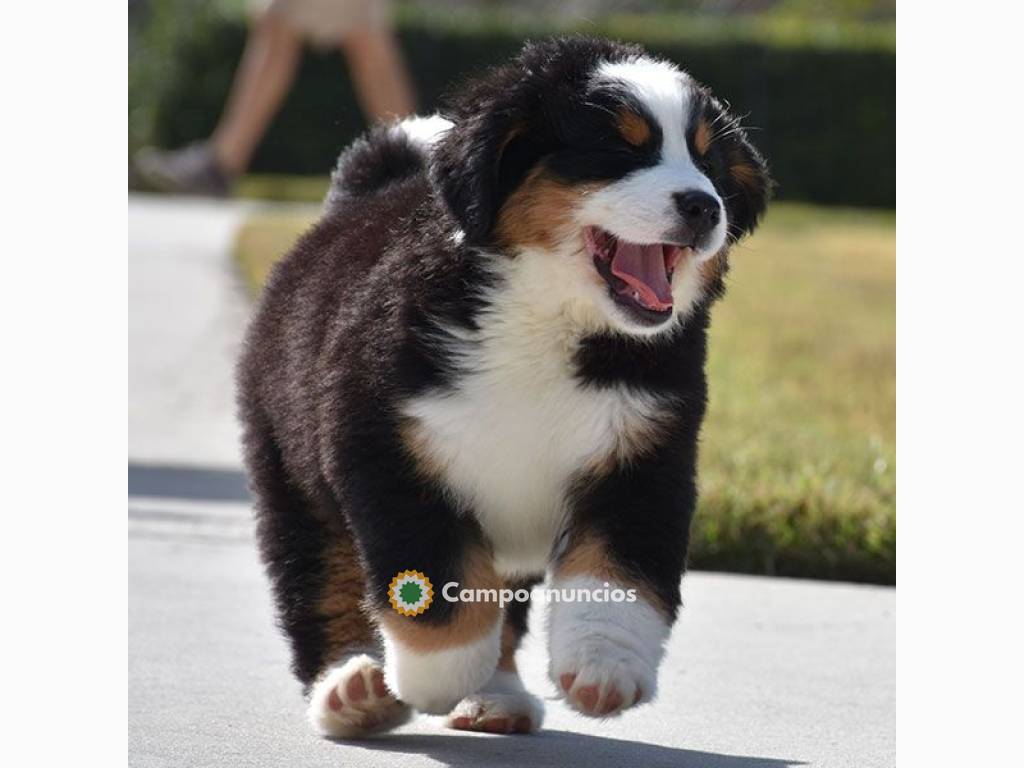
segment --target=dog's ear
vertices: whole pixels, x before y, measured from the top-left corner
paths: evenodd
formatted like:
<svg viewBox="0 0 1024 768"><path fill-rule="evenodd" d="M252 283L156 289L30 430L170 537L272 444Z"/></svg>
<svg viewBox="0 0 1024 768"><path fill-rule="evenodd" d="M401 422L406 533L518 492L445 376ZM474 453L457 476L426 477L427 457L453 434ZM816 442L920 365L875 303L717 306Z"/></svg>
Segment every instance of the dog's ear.
<svg viewBox="0 0 1024 768"><path fill-rule="evenodd" d="M497 68L462 89L452 108L443 112L454 124L439 142L432 153L431 176L442 197L464 231L467 244L488 246L503 202L540 160L560 148L559 116L569 111L576 102L586 98L587 82L599 62L627 59L642 54L642 49L601 39L569 36L528 44L510 64Z"/></svg>
<svg viewBox="0 0 1024 768"><path fill-rule="evenodd" d="M465 234L465 241L472 245L486 245L494 228L502 203L545 152L544 140L537 116L542 96L536 92L533 78L515 63L491 71L487 77L474 83L463 92L457 105L445 115L453 121L453 127L444 135L432 153L431 174L434 183Z"/></svg>
<svg viewBox="0 0 1024 768"><path fill-rule="evenodd" d="M763 215L774 186L765 159L747 138L746 133L740 130L732 139L729 151L727 173L729 190L726 204L729 210L731 226L730 238L735 241L754 230Z"/></svg>
<svg viewBox="0 0 1024 768"><path fill-rule="evenodd" d="M706 95L706 109L696 128L694 143L698 151L708 159L706 165L725 201L728 214L730 242L734 242L753 231L761 219L775 185L770 176L766 161L749 139L738 118L728 113L723 105L716 99Z"/></svg>

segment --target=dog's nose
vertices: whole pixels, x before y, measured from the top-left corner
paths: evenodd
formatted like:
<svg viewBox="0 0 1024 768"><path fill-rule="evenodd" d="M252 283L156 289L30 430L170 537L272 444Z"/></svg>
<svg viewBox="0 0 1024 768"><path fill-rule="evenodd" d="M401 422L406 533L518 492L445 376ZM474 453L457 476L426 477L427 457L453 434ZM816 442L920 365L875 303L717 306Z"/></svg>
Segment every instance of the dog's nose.
<svg viewBox="0 0 1024 768"><path fill-rule="evenodd" d="M716 198L707 193L700 191L689 191L687 192L674 194L675 203L685 223L692 232L695 240L710 232L719 222L721 215L721 207Z"/></svg>

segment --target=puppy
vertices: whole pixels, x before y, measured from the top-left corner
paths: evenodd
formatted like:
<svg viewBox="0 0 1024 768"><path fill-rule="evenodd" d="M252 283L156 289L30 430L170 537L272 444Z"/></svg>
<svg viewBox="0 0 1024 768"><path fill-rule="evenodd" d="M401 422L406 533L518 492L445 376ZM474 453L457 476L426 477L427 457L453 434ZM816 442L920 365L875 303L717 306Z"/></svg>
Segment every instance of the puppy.
<svg viewBox="0 0 1024 768"><path fill-rule="evenodd" d="M240 410L262 553L315 729L329 737L354 737L392 728L416 711L448 715L453 728L529 733L541 727L543 707L521 684L513 656L526 626L527 602L449 601L441 595L523 588L546 576L558 595L601 597L552 601L548 609L550 677L567 704L585 715L607 717L652 699L665 640L676 617L696 490L697 442L706 401L705 361L709 306L720 295L729 247L756 226L771 187L764 162L732 115L687 73L635 47L597 39L567 38L528 45L516 59L465 88L448 114L377 128L341 155L321 220L273 271L251 325L239 369ZM411 593L395 588L414 579Z"/></svg>

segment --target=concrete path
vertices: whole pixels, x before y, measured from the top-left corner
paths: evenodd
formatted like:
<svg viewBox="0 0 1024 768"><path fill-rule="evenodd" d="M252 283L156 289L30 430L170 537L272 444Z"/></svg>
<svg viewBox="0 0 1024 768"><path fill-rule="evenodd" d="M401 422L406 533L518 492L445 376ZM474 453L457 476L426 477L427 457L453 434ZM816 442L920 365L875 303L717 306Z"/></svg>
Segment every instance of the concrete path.
<svg viewBox="0 0 1024 768"><path fill-rule="evenodd" d="M477 766L699 766L707 768L779 768L802 765L869 767L895 765L895 589L698 573L684 580L685 611L673 634L660 679L660 700L609 722L582 719L553 698L554 689L546 679L543 622L536 611L520 661L529 687L549 697L545 733L534 737L504 737L446 732L436 718L420 717L393 734L362 743L334 743L316 739L305 725L299 687L287 673L287 648L274 627L266 585L255 554L244 481L240 470L231 391L231 367L248 305L226 254L232 233L250 205L129 198L129 458L128 755L132 766Z"/></svg>

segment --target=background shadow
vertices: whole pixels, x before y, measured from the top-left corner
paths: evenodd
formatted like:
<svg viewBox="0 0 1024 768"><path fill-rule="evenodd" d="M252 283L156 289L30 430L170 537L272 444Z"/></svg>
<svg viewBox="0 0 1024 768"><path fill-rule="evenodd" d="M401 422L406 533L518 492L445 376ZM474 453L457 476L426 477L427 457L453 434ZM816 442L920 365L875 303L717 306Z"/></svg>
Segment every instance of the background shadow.
<svg viewBox="0 0 1024 768"><path fill-rule="evenodd" d="M251 500L244 473L237 470L181 465L128 463L128 496L216 501L232 501L245 502Z"/></svg>

